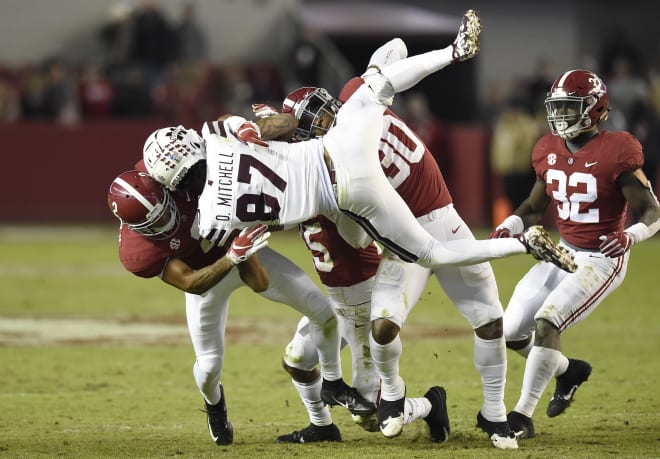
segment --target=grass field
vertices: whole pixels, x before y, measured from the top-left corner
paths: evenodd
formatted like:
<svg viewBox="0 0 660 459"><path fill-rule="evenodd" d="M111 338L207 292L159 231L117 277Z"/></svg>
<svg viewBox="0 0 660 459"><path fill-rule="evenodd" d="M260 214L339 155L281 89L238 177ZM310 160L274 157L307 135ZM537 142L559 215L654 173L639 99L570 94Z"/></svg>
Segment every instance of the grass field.
<svg viewBox="0 0 660 459"><path fill-rule="evenodd" d="M660 269L660 236L634 248L625 282L589 319L563 334L564 354L588 360L595 368L588 382L579 389L574 405L562 416L550 420L544 413L555 382L547 389L534 417L538 437L522 441L518 451L498 451L475 425L475 417L481 402L480 382L472 360L472 338L467 324L432 281L402 332L404 347L401 369L410 396L421 396L431 384L447 387L452 434L448 444L430 444L425 422L409 424L399 438L387 440L378 433L367 433L351 423L348 413L336 408L331 413L345 440L339 444L277 445L274 437L308 425L308 417L280 363L281 352L295 329L299 314L291 308L270 302L244 289L234 293L229 317L228 344L223 377L229 413L235 432L235 444L217 448L208 437L201 399L192 376L193 353L185 328L183 294L157 280L143 280L126 273L117 260L115 227L31 228L0 227L0 365L0 458L101 458L213 457L252 458L288 457L369 458L472 458L495 457L541 458L660 458L660 324ZM503 303L508 299L516 282L534 261L530 257L520 256L493 262ZM270 244L311 273L311 261L295 235L276 234ZM506 402L510 410L517 400L525 361L510 352ZM349 356L343 353L346 377L350 380Z"/></svg>

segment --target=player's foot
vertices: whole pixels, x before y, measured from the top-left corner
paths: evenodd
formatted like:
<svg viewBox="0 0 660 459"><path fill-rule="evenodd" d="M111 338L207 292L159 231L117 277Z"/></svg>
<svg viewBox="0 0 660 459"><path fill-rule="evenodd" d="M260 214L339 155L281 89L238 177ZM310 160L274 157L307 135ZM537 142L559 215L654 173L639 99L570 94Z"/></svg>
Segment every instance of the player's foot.
<svg viewBox="0 0 660 459"><path fill-rule="evenodd" d="M521 439L532 438L535 436L535 431L532 419L531 418L520 413L515 411L511 411L507 416L508 423L511 429L515 435L517 439Z"/></svg>
<svg viewBox="0 0 660 459"><path fill-rule="evenodd" d="M277 442L301 443L324 442L322 441L335 442L341 442L342 440L340 432L336 425L332 424L325 426L318 426L311 424L302 430L301 430L277 437Z"/></svg>
<svg viewBox="0 0 660 459"><path fill-rule="evenodd" d="M218 445L230 445L233 441L233 428L228 419L227 411L223 386L220 384L221 400L215 405L211 405L205 402L207 417L207 422L210 435L214 442Z"/></svg>
<svg viewBox="0 0 660 459"><path fill-rule="evenodd" d="M479 410L477 417L477 426L489 435L489 437L495 447L501 449L518 449L518 444L515 434L511 430L507 421L499 422L494 422L486 420Z"/></svg>
<svg viewBox="0 0 660 459"><path fill-rule="evenodd" d="M457 36L452 45L452 57L453 61L464 61L477 55L480 49L480 45L478 37L482 29L480 18L475 10L468 10L463 16L461 25Z"/></svg>
<svg viewBox="0 0 660 459"><path fill-rule="evenodd" d="M378 420L376 414L362 415L358 415L352 414L351 416L354 423L358 425L368 432L379 432L379 427Z"/></svg>
<svg viewBox="0 0 660 459"><path fill-rule="evenodd" d="M587 381L592 369L590 364L581 360L569 359L569 364L566 372L556 378L556 388L553 397L549 403L547 410L547 416L552 417L560 415L568 408L574 399L574 395L577 389L583 382Z"/></svg>
<svg viewBox="0 0 660 459"><path fill-rule="evenodd" d="M548 232L540 225L530 226L522 235L518 236L518 240L524 245L527 250L535 259L552 263L564 270L570 272L575 272L577 267L572 254L564 248L556 245L552 240Z"/></svg>
<svg viewBox="0 0 660 459"><path fill-rule="evenodd" d="M380 430L383 435L388 438L393 438L401 434L404 424L405 394L403 398L393 401L388 401L381 398L378 405L377 416Z"/></svg>
<svg viewBox="0 0 660 459"><path fill-rule="evenodd" d="M429 389L424 396L431 402L432 409L429 414L424 420L428 425L432 442L443 443L448 440L450 432L450 424L447 410L446 397L446 390L442 387L434 386Z"/></svg>
<svg viewBox="0 0 660 459"><path fill-rule="evenodd" d="M321 398L324 403L330 406L342 406L347 409L353 414L364 415L372 414L376 412L376 405L367 400L354 388L349 386L341 379L334 381L329 381L324 379L322 383Z"/></svg>

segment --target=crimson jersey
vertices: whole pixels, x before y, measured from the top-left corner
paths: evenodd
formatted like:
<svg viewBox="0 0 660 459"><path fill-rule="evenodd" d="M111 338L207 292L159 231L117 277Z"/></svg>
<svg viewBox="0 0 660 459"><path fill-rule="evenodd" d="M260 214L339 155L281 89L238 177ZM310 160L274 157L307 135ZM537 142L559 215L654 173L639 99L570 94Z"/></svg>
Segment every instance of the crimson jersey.
<svg viewBox="0 0 660 459"><path fill-rule="evenodd" d="M388 180L409 207L416 218L452 203L452 199L442 174L433 156L421 139L398 117L388 108L383 115L383 129L379 146L379 154L382 167ZM345 102L365 81L360 77L356 77L348 81L340 93L339 100Z"/></svg>
<svg viewBox="0 0 660 459"><path fill-rule="evenodd" d="M322 283L329 287L348 287L366 280L375 275L380 261L380 252L373 241L366 249L355 249L340 236L335 224L326 217L320 215L300 225L301 236L312 254L315 268Z"/></svg>
<svg viewBox="0 0 660 459"><path fill-rule="evenodd" d="M178 230L170 237L163 239L156 239L144 236L132 230L123 223L120 228L119 247L119 257L122 264L128 271L141 277L150 278L160 275L171 257L178 258L184 261L193 269L199 269L212 263L224 255L225 250L213 245L206 253L200 245L200 241L192 237L191 232L197 208L197 200L183 192L172 192L172 196L179 211L180 223ZM143 161L139 161L135 166L137 170L146 172Z"/></svg>
<svg viewBox="0 0 660 459"><path fill-rule="evenodd" d="M573 155L566 147L564 141L559 137L548 133L537 141L532 153L532 163L537 176L543 178L546 183L546 192L556 206L558 214L556 223L561 236L568 243L584 249L598 249L600 243L599 236L623 229L626 217L626 201L616 181L621 173L641 168L643 164L643 155L642 146L636 138L624 131L613 132L601 131L577 152Z"/></svg>

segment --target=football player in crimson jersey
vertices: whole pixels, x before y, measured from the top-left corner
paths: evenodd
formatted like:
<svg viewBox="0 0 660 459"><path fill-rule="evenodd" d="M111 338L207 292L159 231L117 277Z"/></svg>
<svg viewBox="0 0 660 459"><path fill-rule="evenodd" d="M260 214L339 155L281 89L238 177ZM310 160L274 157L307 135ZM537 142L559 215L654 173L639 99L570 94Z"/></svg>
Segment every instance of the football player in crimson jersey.
<svg viewBox="0 0 660 459"><path fill-rule="evenodd" d="M354 248L341 238L335 225L325 217L319 216L300 225L300 233L312 255L315 268L328 293L339 320L343 345L348 345L351 352L352 362L352 385L370 402L377 403L380 380L373 364L369 348L371 294L376 273L380 260L380 251L374 243L363 249ZM321 379L316 366L318 359L308 332L308 319L303 317L291 342L287 345L283 357L283 367L290 374L293 383L309 414L310 424L306 428L276 438L281 442L307 443L322 441L342 441L338 427L332 423L331 415L321 396ZM423 398L406 399L406 424L423 418L428 424L433 441L444 441L449 428L444 388L432 387ZM352 415L354 421L368 431L379 431L377 417L373 414Z"/></svg>
<svg viewBox="0 0 660 459"><path fill-rule="evenodd" d="M388 437L398 436L409 421L405 384L398 372L401 349L400 330L414 304L418 301L429 277L434 275L447 294L473 327L475 334L475 365L481 375L484 401L479 413L480 424L493 439L494 445L500 448L515 448L518 443L508 427L504 402L504 389L506 374L506 351L502 325L503 308L499 299L496 281L490 264L484 263L466 267L444 266L432 270L418 265L404 262L390 251L386 250L375 279L371 303L371 338L370 347L381 381L381 393L378 415L381 432ZM454 208L451 197L442 174L430 151L413 131L388 108L385 112L379 147L381 166L389 181L403 199L424 229L440 241L461 240L474 240L473 234ZM362 78L354 78L345 85L337 101L322 88L304 87L290 93L284 101L283 111L294 114L301 122L295 133L297 139L302 140L324 134L320 126L330 126L342 102L347 100L363 83ZM380 47L372 56L368 67L379 67L406 57L407 49L403 40L395 39ZM257 106L256 114L262 116L275 113L273 109ZM449 430L447 422L447 432L431 433L435 441L444 441Z"/></svg>
<svg viewBox="0 0 660 459"><path fill-rule="evenodd" d="M566 330L587 318L603 300L621 284L626 274L630 248L654 235L660 227L660 207L650 185L641 168L644 160L642 146L636 138L624 131L610 132L598 129L600 122L606 119L610 109L606 84L591 71L578 69L565 72L552 84L545 102L550 131L538 140L532 151L532 162L537 178L528 198L490 234L492 238L508 237L522 232L526 226L538 222L548 207L553 204L558 212L556 223L561 239L561 244L573 252L579 269L573 273L564 272L548 262L536 264L517 284L504 316L504 330L508 346L527 358L520 399L508 416L511 427L522 438L533 437L535 433L532 418L536 406L551 377L556 376L556 389L547 409L547 415L553 417L561 414L571 404L576 390L590 375L591 367L587 362L566 358L560 350L560 336ZM638 221L625 229L627 208L631 208Z"/></svg>
<svg viewBox="0 0 660 459"><path fill-rule="evenodd" d="M233 440L233 429L227 417L223 388L220 382L224 350L224 340L229 298L232 292L242 286L247 285L268 299L289 305L310 318L310 336L321 358L322 368L333 377L339 364L339 334L336 320L330 302L307 275L287 259L267 248L263 248L267 242L266 227L259 225L243 232L235 238L227 253L221 248L195 238L196 228L193 223L197 208L197 198L184 191L167 191L144 172L129 171L114 179L108 194L108 206L121 221L119 247L120 260L127 270L141 277L160 277L165 282L185 292L187 323L197 358L193 369L194 377L205 401L210 434L217 445L230 444ZM336 382L340 389L352 396L355 392L339 378ZM259 259L251 254L261 248ZM139 162L138 168L145 167Z"/></svg>

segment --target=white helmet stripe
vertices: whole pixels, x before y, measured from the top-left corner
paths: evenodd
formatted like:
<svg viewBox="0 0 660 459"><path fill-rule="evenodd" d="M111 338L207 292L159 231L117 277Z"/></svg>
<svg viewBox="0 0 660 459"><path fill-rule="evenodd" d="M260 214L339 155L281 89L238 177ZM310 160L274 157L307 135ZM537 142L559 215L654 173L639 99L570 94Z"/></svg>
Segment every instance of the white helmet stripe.
<svg viewBox="0 0 660 459"><path fill-rule="evenodd" d="M136 198L149 212L152 212L155 208L141 193L120 177L115 178L115 182L122 186L125 189L130 192L132 196Z"/></svg>

